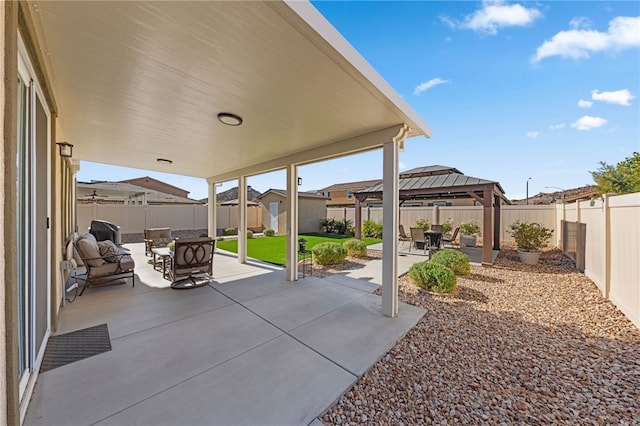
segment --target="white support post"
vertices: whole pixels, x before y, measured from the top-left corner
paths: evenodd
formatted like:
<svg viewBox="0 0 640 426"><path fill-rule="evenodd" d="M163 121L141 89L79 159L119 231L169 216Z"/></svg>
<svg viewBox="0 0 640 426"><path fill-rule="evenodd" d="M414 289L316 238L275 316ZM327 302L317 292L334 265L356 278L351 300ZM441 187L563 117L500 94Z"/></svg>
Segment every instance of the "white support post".
<svg viewBox="0 0 640 426"><path fill-rule="evenodd" d="M208 236L212 238L216 238L217 234L217 204L216 185L216 181L211 181L207 178L208 188Z"/></svg>
<svg viewBox="0 0 640 426"><path fill-rule="evenodd" d="M292 282L298 280L298 251L297 247L298 231L298 172L296 164L291 164L287 166L287 201L286 224L286 280Z"/></svg>
<svg viewBox="0 0 640 426"><path fill-rule="evenodd" d="M398 142L394 140L383 144L383 265L382 276L383 280L382 287L382 312L385 316L394 317L398 316L398 278L397 273L398 239L399 182L398 167Z"/></svg>
<svg viewBox="0 0 640 426"><path fill-rule="evenodd" d="M71 215L73 224L72 229L73 232L78 232L77 217L77 174L80 170L80 160L72 160L70 170L72 174L71 185L71 202L72 210Z"/></svg>
<svg viewBox="0 0 640 426"><path fill-rule="evenodd" d="M611 283L611 231L610 208L610 196L613 194L603 194L603 207L602 205L603 213L603 230L605 245L604 244L603 263L605 271L604 282L604 297L609 300Z"/></svg>
<svg viewBox="0 0 640 426"><path fill-rule="evenodd" d="M238 262L243 264L246 263L247 255L247 240L246 236L247 222L247 180L246 176L240 176L238 179Z"/></svg>

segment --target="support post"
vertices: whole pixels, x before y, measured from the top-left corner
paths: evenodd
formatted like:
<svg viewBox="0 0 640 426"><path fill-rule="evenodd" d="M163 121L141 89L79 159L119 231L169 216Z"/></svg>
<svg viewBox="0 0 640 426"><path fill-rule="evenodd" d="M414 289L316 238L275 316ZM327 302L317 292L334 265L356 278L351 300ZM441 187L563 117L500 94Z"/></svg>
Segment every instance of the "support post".
<svg viewBox="0 0 640 426"><path fill-rule="evenodd" d="M298 251L297 247L298 231L298 187L297 183L298 174L297 165L291 164L287 166L287 196L286 201L287 205L286 220L286 280L292 282L298 280Z"/></svg>
<svg viewBox="0 0 640 426"><path fill-rule="evenodd" d="M247 257L247 235L246 231L247 227L247 180L246 176L240 176L238 179L238 262L243 264L246 263Z"/></svg>
<svg viewBox="0 0 640 426"><path fill-rule="evenodd" d="M217 204L216 185L216 181L211 181L207 178L208 188L208 214L207 218L208 224L208 236L212 238L216 238L217 234Z"/></svg>
<svg viewBox="0 0 640 426"><path fill-rule="evenodd" d="M482 266L492 266L492 248L493 244L492 219L492 213L493 195L491 189L484 189L483 194L483 245Z"/></svg>
<svg viewBox="0 0 640 426"><path fill-rule="evenodd" d="M382 312L385 316L396 317L398 313L398 281L397 272L398 238L399 183L398 166L398 143L394 140L383 144L383 267L382 276L383 280L382 287Z"/></svg>
<svg viewBox="0 0 640 426"><path fill-rule="evenodd" d="M500 250L501 228L501 199L499 195L494 195L494 222L493 220L494 233L493 250Z"/></svg>
<svg viewBox="0 0 640 426"><path fill-rule="evenodd" d="M610 196L613 194L603 194L603 232L605 244L604 249L603 263L605 271L604 281L604 297L609 300L611 283L611 230L610 207Z"/></svg>
<svg viewBox="0 0 640 426"><path fill-rule="evenodd" d="M360 200L356 197L355 200L355 215L354 226L355 238L359 240L361 240L362 236L362 209Z"/></svg>

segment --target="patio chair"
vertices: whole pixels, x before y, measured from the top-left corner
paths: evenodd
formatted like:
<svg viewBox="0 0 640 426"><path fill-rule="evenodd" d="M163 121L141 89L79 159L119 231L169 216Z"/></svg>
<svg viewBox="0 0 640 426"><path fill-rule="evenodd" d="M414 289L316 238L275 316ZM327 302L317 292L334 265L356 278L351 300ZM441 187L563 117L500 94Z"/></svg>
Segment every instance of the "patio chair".
<svg viewBox="0 0 640 426"><path fill-rule="evenodd" d="M173 240L171 236L171 228L149 228L144 230L145 254L147 256L153 256L152 249L159 247L164 247Z"/></svg>
<svg viewBox="0 0 640 426"><path fill-rule="evenodd" d="M423 252L426 254L427 245L427 240L425 236L424 230L421 228L410 228L411 241L411 245L418 249L419 249L419 244L422 244Z"/></svg>
<svg viewBox="0 0 640 426"><path fill-rule="evenodd" d="M443 245L444 247L445 243L449 243L450 246L457 246L459 249L459 245L456 241L458 233L460 228L458 227L457 226L454 230L453 234L444 234L441 239Z"/></svg>
<svg viewBox="0 0 640 426"><path fill-rule="evenodd" d="M410 236L406 234L405 230L402 224L400 224L399 227L399 241L400 243L405 242L409 242L410 245L409 250L411 247L411 242L412 240Z"/></svg>
<svg viewBox="0 0 640 426"><path fill-rule="evenodd" d="M173 257L169 274L169 278L172 282L171 287L175 289L189 289L203 286L209 283L212 277L213 261L213 257L215 249L215 240L208 237L202 237L198 238L184 238L176 239Z"/></svg>
<svg viewBox="0 0 640 426"><path fill-rule="evenodd" d="M442 233L443 231L443 225L431 225L430 227L430 231L434 232L438 232Z"/></svg>

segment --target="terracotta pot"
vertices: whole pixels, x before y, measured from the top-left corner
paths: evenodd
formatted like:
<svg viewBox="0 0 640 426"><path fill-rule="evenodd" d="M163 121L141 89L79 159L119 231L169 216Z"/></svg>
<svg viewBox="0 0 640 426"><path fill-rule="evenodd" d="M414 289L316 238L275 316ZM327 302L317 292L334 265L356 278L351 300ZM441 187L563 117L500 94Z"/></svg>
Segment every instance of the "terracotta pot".
<svg viewBox="0 0 640 426"><path fill-rule="evenodd" d="M538 263L540 256L541 253L538 251L526 251L519 249L518 250L519 257L522 263L527 264L533 265Z"/></svg>

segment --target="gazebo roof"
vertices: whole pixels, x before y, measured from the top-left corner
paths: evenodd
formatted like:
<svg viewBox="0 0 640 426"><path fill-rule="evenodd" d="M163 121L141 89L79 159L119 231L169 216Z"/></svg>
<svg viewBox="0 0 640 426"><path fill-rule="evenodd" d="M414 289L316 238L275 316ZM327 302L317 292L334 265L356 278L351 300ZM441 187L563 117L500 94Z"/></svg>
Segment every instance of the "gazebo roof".
<svg viewBox="0 0 640 426"><path fill-rule="evenodd" d="M465 175L455 168L440 166L428 166L414 169L401 173L399 182L400 200L417 199L458 198L477 198L471 194L481 195L484 190L490 188L494 194L498 195L510 205L510 201L504 196L504 190L498 182ZM355 195L361 201L370 198L382 198L383 183L380 182L370 187L359 191Z"/></svg>

